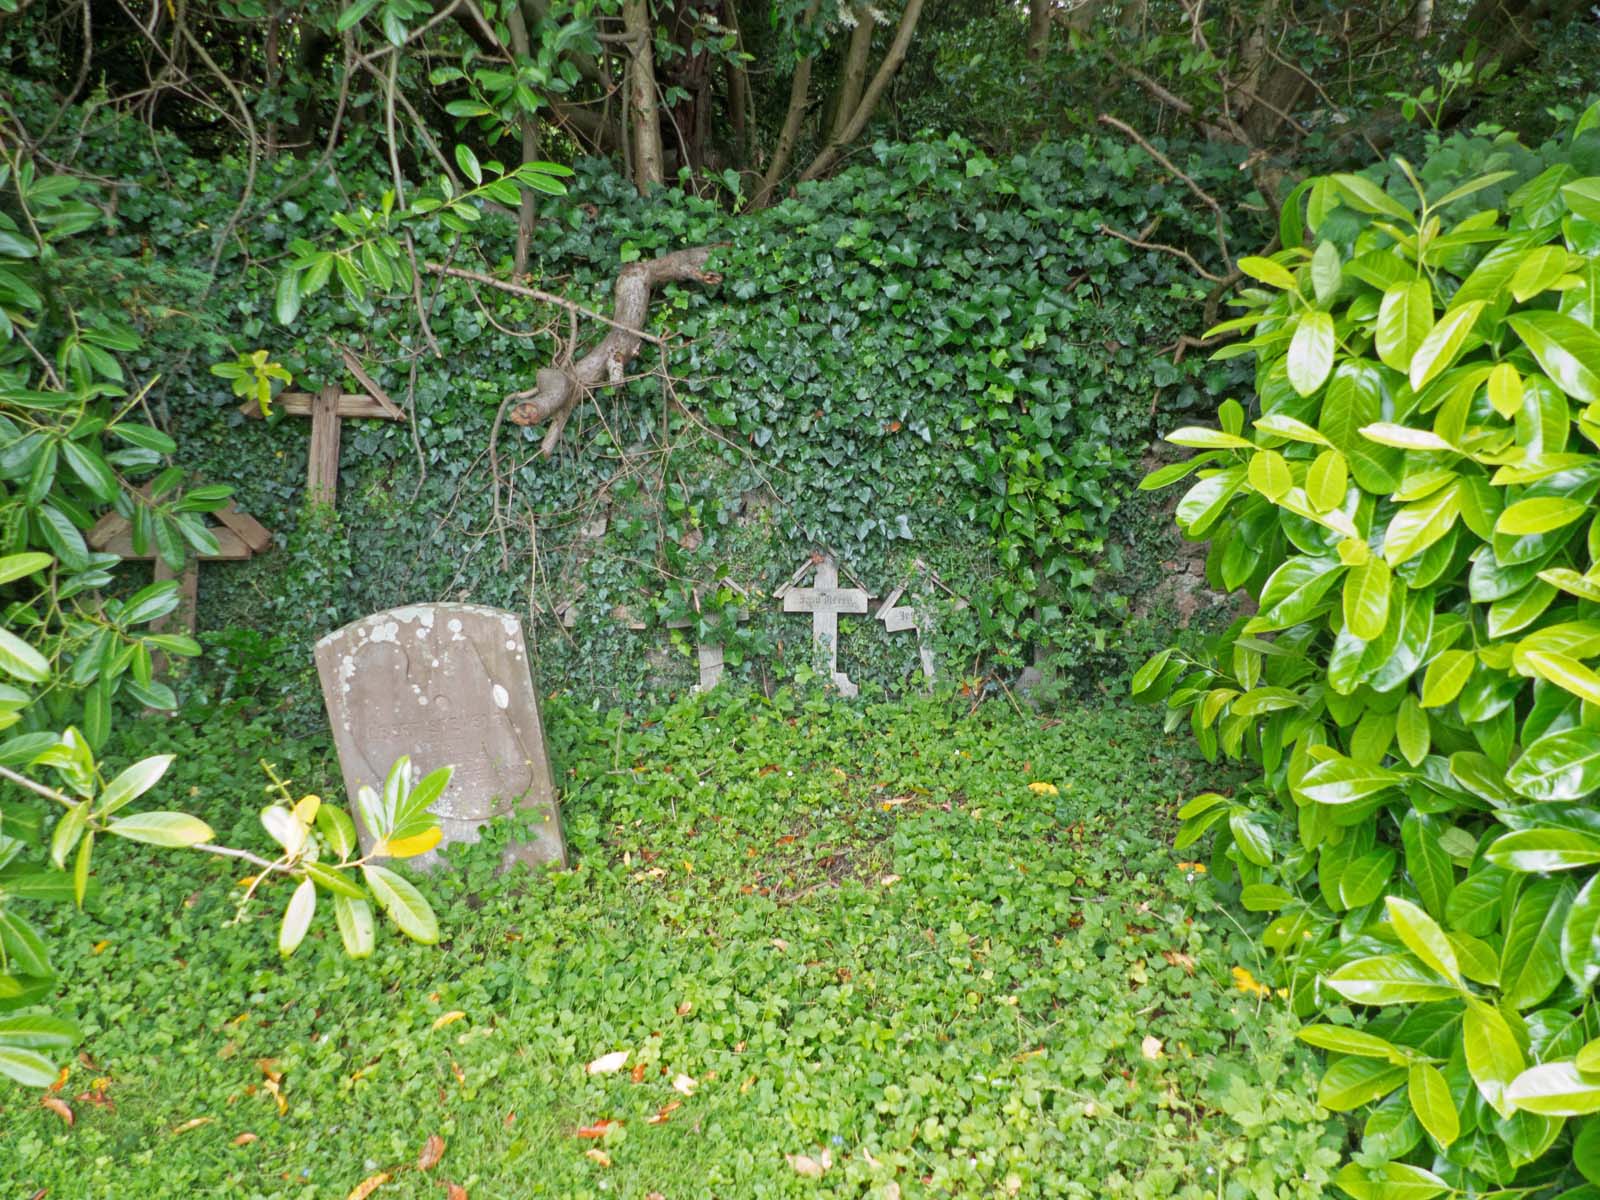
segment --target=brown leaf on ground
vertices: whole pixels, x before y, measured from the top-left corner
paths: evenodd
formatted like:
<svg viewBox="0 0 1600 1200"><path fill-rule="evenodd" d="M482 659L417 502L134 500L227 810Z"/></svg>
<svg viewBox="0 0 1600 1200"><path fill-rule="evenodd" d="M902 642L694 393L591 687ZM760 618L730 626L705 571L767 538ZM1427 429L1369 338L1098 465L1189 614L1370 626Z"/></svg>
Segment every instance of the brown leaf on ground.
<svg viewBox="0 0 1600 1200"><path fill-rule="evenodd" d="M600 1149L591 1147L585 1151L585 1156L602 1167L609 1167L613 1164L610 1156Z"/></svg>
<svg viewBox="0 0 1600 1200"><path fill-rule="evenodd" d="M445 1185L447 1192L447 1200L468 1200L468 1194L465 1188L459 1184L451 1183L446 1183Z"/></svg>
<svg viewBox="0 0 1600 1200"><path fill-rule="evenodd" d="M612 1120L602 1120L593 1124L579 1128L574 1136L587 1139L597 1139L602 1138L613 1129L621 1125L622 1121Z"/></svg>
<svg viewBox="0 0 1600 1200"><path fill-rule="evenodd" d="M259 1140L257 1135L252 1132L247 1131L237 1135L231 1140L231 1144L237 1147L252 1144Z"/></svg>
<svg viewBox="0 0 1600 1200"><path fill-rule="evenodd" d="M361 1181L349 1194L346 1200L366 1200L380 1187L391 1180L392 1176L387 1172L381 1172Z"/></svg>
<svg viewBox="0 0 1600 1200"><path fill-rule="evenodd" d="M64 1101L53 1095L41 1096L40 1105L54 1113L70 1127L75 1124L75 1117L73 1111Z"/></svg>
<svg viewBox="0 0 1600 1200"><path fill-rule="evenodd" d="M630 1073L632 1083L638 1084L643 1081L646 1071L646 1067L643 1061L635 1064Z"/></svg>
<svg viewBox="0 0 1600 1200"><path fill-rule="evenodd" d="M173 1127L171 1133L176 1136L213 1123L216 1118L209 1116L202 1116L185 1121Z"/></svg>
<svg viewBox="0 0 1600 1200"><path fill-rule="evenodd" d="M671 1113L681 1107L681 1101L674 1100L662 1106L653 1116L648 1119L648 1124L654 1125L665 1123L669 1118Z"/></svg>
<svg viewBox="0 0 1600 1200"><path fill-rule="evenodd" d="M1194 976L1196 969L1196 961L1192 956L1185 953L1170 950L1162 951L1163 958L1169 965L1179 967L1189 976Z"/></svg>
<svg viewBox="0 0 1600 1200"><path fill-rule="evenodd" d="M424 1145L419 1153L416 1166L418 1170L425 1172L431 1169L439 1163L445 1151L445 1142L438 1134L430 1134L427 1138Z"/></svg>

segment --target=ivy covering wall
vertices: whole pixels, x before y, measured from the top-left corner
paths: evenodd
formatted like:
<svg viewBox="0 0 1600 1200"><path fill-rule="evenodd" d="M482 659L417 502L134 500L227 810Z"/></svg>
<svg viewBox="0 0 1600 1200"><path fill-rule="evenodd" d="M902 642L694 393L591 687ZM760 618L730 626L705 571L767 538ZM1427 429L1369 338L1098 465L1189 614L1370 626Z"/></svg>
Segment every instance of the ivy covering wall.
<svg viewBox="0 0 1600 1200"><path fill-rule="evenodd" d="M1200 323L1203 289L1177 257L1138 249L1100 232L1102 223L1176 244L1210 239L1142 152L1095 139L1045 145L1001 163L957 139L873 148L871 160L762 214L731 217L720 204L675 193L642 199L605 165L580 163L569 196L549 200L535 239L531 281L605 311L619 264L689 245L714 243L718 287L673 286L652 308L653 331L674 333L669 354L647 345L634 380L581 408L551 458L537 454L540 431L501 425L493 471L487 445L503 396L530 384L572 333L565 313L458 280L426 277L427 333L409 296L390 296L362 314L333 287L308 300L292 336L273 321L273 292L289 239L347 206L379 203L385 176L342 162L339 179L371 178L370 194L339 194L315 168L289 159L264 167L254 187L277 202L221 241L220 279L126 276L116 281L149 328L147 370L162 377L151 395L197 474L236 485L240 505L278 533L281 547L253 563L207 565L201 586L201 630L231 628L213 648L225 671L207 699L306 685L314 637L378 607L449 597L521 612L538 644L543 685L606 703L693 684L695 637L726 643L730 677L765 686L806 676L810 625L770 597L814 551L832 551L844 579L881 596L898 586L937 617L936 658L945 677L1022 667L1044 647L1065 668L1093 666L1118 653L1131 578L1116 532L1154 421L1227 386L1231 366L1171 362L1174 342ZM416 416L410 424L346 421L337 514L304 509L307 420L247 420L210 363L263 347L308 391L333 382L355 391L335 346L351 346L386 390ZM107 173L143 181L120 189L113 253L188 262L215 239L237 203L242 164L194 159L176 145L105 139ZM886 635L870 615L841 620L840 666L868 690L921 685L914 634ZM507 277L513 223L490 212L468 242L483 260L454 262ZM1185 169L1222 178L1232 165L1192 158ZM419 261L444 253L419 239Z"/></svg>

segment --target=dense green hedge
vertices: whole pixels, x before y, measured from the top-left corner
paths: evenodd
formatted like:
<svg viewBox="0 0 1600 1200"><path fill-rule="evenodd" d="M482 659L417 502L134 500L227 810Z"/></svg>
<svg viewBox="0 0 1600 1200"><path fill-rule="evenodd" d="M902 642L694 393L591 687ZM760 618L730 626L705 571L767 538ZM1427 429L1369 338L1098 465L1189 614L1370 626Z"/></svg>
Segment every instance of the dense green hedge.
<svg viewBox="0 0 1600 1200"><path fill-rule="evenodd" d="M159 264L204 261L237 202L241 167L101 130L97 168L118 179L118 232L106 240L131 307L148 325L144 369L164 376L156 394L195 469L238 486L241 504L285 537L289 547L249 565L206 568L201 624L231 630L220 649L244 690L309 680L308 637L379 606L448 596L540 613L535 625L547 680L587 697L616 698L693 679L689 640L665 666L648 652L667 644L667 631L630 632L610 615L619 604L659 626L684 611L687 583L727 577L757 597L737 633L714 602L703 621L729 637L734 672L756 682L791 678L809 656L807 627L765 598L816 548L832 548L846 572L880 594L901 583L943 608L939 651L951 673L982 659L1015 668L1047 642L1072 666L1115 644L1127 605L1104 547L1160 395L1164 409L1190 406L1230 368L1173 367L1166 347L1198 320L1201 294L1177 258L1134 249L1098 232L1101 223L1136 232L1160 217L1159 240L1189 245L1206 237L1141 151L1092 140L1049 145L998 163L959 140L873 148L873 160L760 215L730 218L719 205L673 192L644 199L601 164L580 164L571 195L546 203L529 272L540 282L604 308L619 263L712 241L721 287L672 289L652 320L679 335L669 361L677 404L665 417L661 379L643 378L578 412L551 460L534 456L539 432L504 427L498 449L512 497L495 529L486 442L498 404L550 360L552 339L516 336L560 314L452 280L427 279L432 330L444 354L410 357L423 343L409 300L393 296L364 318L333 288L308 300L292 333L272 321L272 292L290 239L331 232L330 212L378 199L385 180L352 161L322 173L290 159L264 165L245 218L224 242L215 285ZM416 408L415 426L347 421L337 526L301 516L307 421L247 422L208 364L264 347L310 389L343 374L328 338L354 345L387 389ZM861 683L897 686L917 663L910 635L893 638L864 618L845 622L841 663ZM512 223L493 212L465 239L455 261L507 275ZM578 596L571 636L549 617L550 604ZM608 506L610 522L603 539L580 538L580 527ZM422 228L418 255L447 252ZM530 513L537 513L538 571L530 558ZM920 559L951 589L930 585Z"/></svg>

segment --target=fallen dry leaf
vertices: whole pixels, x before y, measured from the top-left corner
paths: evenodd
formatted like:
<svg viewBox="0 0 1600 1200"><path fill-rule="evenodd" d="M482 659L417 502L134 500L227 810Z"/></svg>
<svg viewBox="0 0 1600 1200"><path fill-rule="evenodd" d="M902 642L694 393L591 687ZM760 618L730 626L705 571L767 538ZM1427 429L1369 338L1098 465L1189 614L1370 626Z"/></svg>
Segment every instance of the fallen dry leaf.
<svg viewBox="0 0 1600 1200"><path fill-rule="evenodd" d="M53 1095L41 1096L40 1105L54 1113L70 1127L75 1124L75 1117L73 1111L64 1101Z"/></svg>
<svg viewBox="0 0 1600 1200"><path fill-rule="evenodd" d="M890 887L897 883L901 880L901 876L894 874L887 874L882 877L879 882L881 886Z"/></svg>
<svg viewBox="0 0 1600 1200"><path fill-rule="evenodd" d="M466 1077L464 1072L457 1062L452 1057L451 1064L452 1073L461 1087L466 1087Z"/></svg>
<svg viewBox="0 0 1600 1200"><path fill-rule="evenodd" d="M190 1119L173 1127L171 1133L176 1136L213 1123L216 1118L209 1116L203 1116Z"/></svg>
<svg viewBox="0 0 1600 1200"><path fill-rule="evenodd" d="M58 1093L64 1088L70 1076L70 1068L67 1066L62 1066L56 1079L48 1088L50 1093Z"/></svg>
<svg viewBox="0 0 1600 1200"><path fill-rule="evenodd" d="M1160 1059L1163 1055L1163 1040L1147 1035L1141 1041L1141 1052L1144 1057L1152 1061Z"/></svg>
<svg viewBox="0 0 1600 1200"><path fill-rule="evenodd" d="M665 1123L669 1118L671 1113L680 1107L682 1102L674 1100L662 1106L653 1116L648 1119L648 1124L655 1125Z"/></svg>
<svg viewBox="0 0 1600 1200"><path fill-rule="evenodd" d="M392 1176L387 1172L380 1172L359 1183L348 1195L347 1200L366 1200L380 1187L391 1180Z"/></svg>
<svg viewBox="0 0 1600 1200"><path fill-rule="evenodd" d="M630 1073L632 1082L637 1085L643 1081L646 1071L646 1067L643 1061L635 1064Z"/></svg>
<svg viewBox="0 0 1600 1200"><path fill-rule="evenodd" d="M789 947L789 943L785 940L781 938L774 938L770 941L772 946L782 953L786 953Z"/></svg>
<svg viewBox="0 0 1600 1200"><path fill-rule="evenodd" d="M621 1050L603 1055L587 1064L586 1071L589 1075L610 1074L620 1070L625 1064L631 1052L627 1050Z"/></svg>
<svg viewBox="0 0 1600 1200"><path fill-rule="evenodd" d="M444 1013L434 1020L431 1027L434 1031L465 1018L466 1014L459 1009Z"/></svg>
<svg viewBox="0 0 1600 1200"><path fill-rule="evenodd" d="M1194 976L1196 968L1196 960L1189 954L1168 950L1162 952L1164 960L1170 965L1180 967L1189 976Z"/></svg>
<svg viewBox="0 0 1600 1200"><path fill-rule="evenodd" d="M680 1073L673 1080L672 1087L681 1094L687 1097L693 1095L698 1086L697 1081L685 1074Z"/></svg>
<svg viewBox="0 0 1600 1200"><path fill-rule="evenodd" d="M425 1172L429 1170L439 1163L445 1151L445 1144L442 1138L437 1134L430 1134L427 1138L423 1147L419 1153L417 1161L417 1170Z"/></svg>
<svg viewBox="0 0 1600 1200"><path fill-rule="evenodd" d="M259 1140L257 1135L252 1132L242 1132L234 1137L230 1143L235 1146L243 1146L251 1144Z"/></svg>
<svg viewBox="0 0 1600 1200"><path fill-rule="evenodd" d="M467 1191L463 1186L453 1183L446 1183L447 1196L447 1200L469 1200Z"/></svg>
<svg viewBox="0 0 1600 1200"><path fill-rule="evenodd" d="M275 1084L281 1082L282 1072L277 1069L275 1060L267 1058L256 1059L256 1064L266 1078Z"/></svg>
<svg viewBox="0 0 1600 1200"><path fill-rule="evenodd" d="M585 1151L585 1156L602 1167L609 1167L613 1164L610 1156L600 1149L591 1147Z"/></svg>
<svg viewBox="0 0 1600 1200"><path fill-rule="evenodd" d="M883 1192L883 1200L901 1200L901 1190L897 1181L890 1181L885 1186Z"/></svg>
<svg viewBox="0 0 1600 1200"><path fill-rule="evenodd" d="M831 1152L825 1149L819 1159L803 1154L786 1154L785 1159L795 1172L807 1178L820 1178L832 1166Z"/></svg>
<svg viewBox="0 0 1600 1200"><path fill-rule="evenodd" d="M605 1137L612 1129L621 1125L622 1121L612 1120L602 1120L591 1125L585 1126L578 1129L575 1136L588 1139L597 1139Z"/></svg>
<svg viewBox="0 0 1600 1200"><path fill-rule="evenodd" d="M739 1089L740 1094L745 1094L754 1086L758 1079L757 1075L751 1074L741 1085Z"/></svg>

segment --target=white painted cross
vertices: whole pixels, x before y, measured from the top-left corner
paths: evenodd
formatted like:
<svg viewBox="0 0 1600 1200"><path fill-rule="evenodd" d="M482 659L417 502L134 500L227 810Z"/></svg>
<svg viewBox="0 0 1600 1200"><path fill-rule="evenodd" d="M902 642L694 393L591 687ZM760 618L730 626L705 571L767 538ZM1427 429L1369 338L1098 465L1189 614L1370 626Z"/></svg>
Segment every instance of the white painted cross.
<svg viewBox="0 0 1600 1200"><path fill-rule="evenodd" d="M838 669L838 640L837 619L840 614L866 614L869 610L869 597L867 592L858 588L839 588L837 566L833 558L825 555L802 567L790 581L775 594L782 598L785 613L811 613L813 618L812 641L815 656L826 660L830 679L844 697L858 696L858 686ZM794 586L814 567L813 586L805 589Z"/></svg>
<svg viewBox="0 0 1600 1200"><path fill-rule="evenodd" d="M878 608L875 617L883 623L886 634L914 630L917 636L918 650L923 674L930 683L935 680L935 665L933 652L926 642L922 622L922 614L917 608L897 605L905 590L905 585L896 588Z"/></svg>

